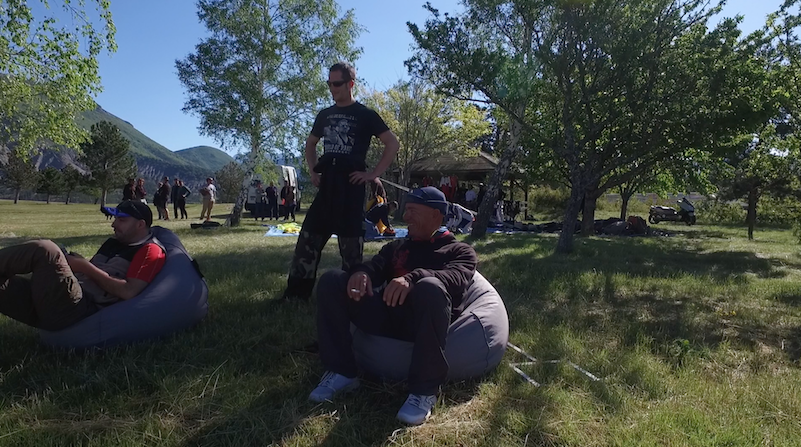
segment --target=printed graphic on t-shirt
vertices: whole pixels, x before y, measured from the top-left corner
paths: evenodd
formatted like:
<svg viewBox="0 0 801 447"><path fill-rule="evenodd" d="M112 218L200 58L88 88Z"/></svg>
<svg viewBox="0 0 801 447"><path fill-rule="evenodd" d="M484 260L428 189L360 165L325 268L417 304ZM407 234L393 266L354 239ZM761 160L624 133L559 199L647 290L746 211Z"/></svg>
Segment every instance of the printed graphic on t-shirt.
<svg viewBox="0 0 801 447"><path fill-rule="evenodd" d="M324 128L324 153L330 153L350 155L353 151L355 140L356 119L353 115L333 114L328 117L329 125Z"/></svg>

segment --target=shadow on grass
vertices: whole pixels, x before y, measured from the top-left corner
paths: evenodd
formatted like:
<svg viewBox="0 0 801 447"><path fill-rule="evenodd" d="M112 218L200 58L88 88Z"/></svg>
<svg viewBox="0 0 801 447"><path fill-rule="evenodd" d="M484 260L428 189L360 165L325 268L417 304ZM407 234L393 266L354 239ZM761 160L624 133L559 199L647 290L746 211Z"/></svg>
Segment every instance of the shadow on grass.
<svg viewBox="0 0 801 447"><path fill-rule="evenodd" d="M678 364L682 354L674 352L676 341L687 340L694 350L703 350L717 347L724 339L752 348L762 344L781 348L792 359L798 358L799 348L781 341L791 339L794 329L763 323L763 316L719 315L720 309L739 303L726 301L724 290L745 290L754 279L785 278L789 268L800 269L799 265L759 256L755 252L706 249L702 244L678 238L602 238L576 239L576 253L569 255L552 255L557 238L525 235L508 235L475 242L480 261L479 269L492 280L505 298L514 330L538 328L535 332L546 333L548 329L563 326L585 336L601 333L605 337L617 338L628 346L635 346L643 340L651 340L654 352ZM535 348L555 358L569 358L572 354L555 346L540 345ZM786 295L779 300L801 303L797 295ZM717 289L709 296L703 292L709 287Z"/></svg>
<svg viewBox="0 0 801 447"><path fill-rule="evenodd" d="M506 360L485 380L447 385L432 424L406 430L394 418L406 395L403 387L368 382L359 391L332 404L314 405L305 400L323 371L316 356L297 352L297 348L314 337L314 303L279 303L294 244L265 242L264 246L197 254L211 288L210 316L196 328L157 342L81 354L55 353L38 345L30 330L9 322L0 323L0 345L5 346L0 361L0 405L7 414L25 408L23 419L33 420L24 439L28 444L78 444L87 439L86 420L95 424L88 434L91 438L120 435L133 440L155 433L172 433L164 445L259 445L291 443L332 446L405 444L424 439L492 446L518 444L557 445L561 443L553 423L563 420L558 388L579 389L610 413L624 405L618 390L591 381L564 364L538 366L531 374L554 390L534 388L509 372ZM606 336L618 337L627 352L649 338L657 354L681 364L678 340L687 340L698 349L717 346L725 335L715 314L717 303L691 289L699 285L682 283L687 276L720 287L740 287L754 278L772 278L784 275L773 261L748 252L710 252L678 238L577 239L577 255L553 256L555 237L516 235L491 238L475 243L481 259L480 270L492 280L506 300L512 322L513 336L527 340L529 352L547 359L575 359L577 335L598 341L586 350L601 348ZM771 341L778 335L769 325L739 321L727 327L747 343ZM659 399L665 386L649 378L647 371L629 367L623 379ZM329 241L318 272L340 264L335 241ZM620 287L619 274L644 283L630 290ZM796 306L801 300L793 294L778 296L779 301ZM95 236L75 239L74 244L95 243ZM478 390L483 383L494 389L487 398ZM796 328L784 335L801 338L801 331ZM179 235L202 230L177 229Z"/></svg>

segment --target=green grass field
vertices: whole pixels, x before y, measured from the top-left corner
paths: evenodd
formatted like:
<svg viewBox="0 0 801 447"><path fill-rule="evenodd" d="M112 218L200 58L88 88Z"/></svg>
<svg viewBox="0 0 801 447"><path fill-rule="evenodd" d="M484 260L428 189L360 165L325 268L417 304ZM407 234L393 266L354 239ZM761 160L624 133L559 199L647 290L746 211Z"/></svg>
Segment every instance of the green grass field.
<svg viewBox="0 0 801 447"><path fill-rule="evenodd" d="M541 360L570 360L603 379L595 383L563 362L524 368L542 387L534 387L512 371L507 362L525 360L510 350L498 370L478 380L445 385L431 421L421 427L405 428L393 418L407 395L401 384L370 383L333 404L314 405L305 400L322 372L316 356L297 350L314 338L314 304L286 304L279 301L295 238L263 238L264 228L247 219L239 229L191 230L187 221L167 221L199 262L210 286L210 313L198 327L157 342L82 353L55 351L40 345L35 331L0 315L0 446L252 446L275 445L298 446L787 446L801 445L801 250L791 230L757 230L755 242L745 240L745 229L701 225L694 227L659 225L676 234L667 238L593 238L577 240L575 255L554 256L555 235L493 236L474 244L480 258L479 270L494 283L506 301L511 320L511 341ZM109 222L92 206L0 201L0 247L33 237L51 238L89 256L110 233ZM327 245L320 270L339 265L335 242ZM376 253L381 244L367 243L366 255ZM199 216L199 205L189 208L190 216ZM218 204L217 215L231 207Z"/></svg>

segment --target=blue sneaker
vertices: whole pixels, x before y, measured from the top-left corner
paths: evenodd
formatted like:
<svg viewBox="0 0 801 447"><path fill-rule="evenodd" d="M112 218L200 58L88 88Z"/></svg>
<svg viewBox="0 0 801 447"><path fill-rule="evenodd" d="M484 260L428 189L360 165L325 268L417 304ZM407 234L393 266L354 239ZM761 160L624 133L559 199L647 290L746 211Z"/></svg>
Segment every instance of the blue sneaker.
<svg viewBox="0 0 801 447"><path fill-rule="evenodd" d="M398 412L396 417L401 421L410 425L419 425L426 421L431 414L431 410L437 401L436 395L422 395L410 394L405 402Z"/></svg>
<svg viewBox="0 0 801 447"><path fill-rule="evenodd" d="M319 403L332 400L335 394L350 391L358 387L360 383L358 378L348 378L342 375L329 371L327 371L322 377L317 387L310 393L309 398L310 401Z"/></svg>

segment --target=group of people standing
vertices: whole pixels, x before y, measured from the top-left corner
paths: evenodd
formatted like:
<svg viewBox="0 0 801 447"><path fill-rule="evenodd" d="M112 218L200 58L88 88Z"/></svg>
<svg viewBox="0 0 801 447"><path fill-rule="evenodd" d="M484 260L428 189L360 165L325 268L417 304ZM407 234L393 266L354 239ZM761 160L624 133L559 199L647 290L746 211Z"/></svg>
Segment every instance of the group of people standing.
<svg viewBox="0 0 801 447"><path fill-rule="evenodd" d="M180 214L180 219L188 219L186 208L186 200L192 191L184 184L183 180L175 178L171 187L169 177L164 176L158 184L157 189L153 196L152 201L158 212L158 220L170 220L167 204L172 202L174 219L178 219ZM127 184L123 187L123 201L134 200L147 204L147 195L144 178L129 179ZM199 190L204 201L200 219L211 219L211 210L216 200L216 188L211 177L206 179L206 184Z"/></svg>
<svg viewBox="0 0 801 447"><path fill-rule="evenodd" d="M282 217L286 222L291 214L293 222L295 219L295 209L297 205L294 188L291 185L289 179L285 179L284 185L279 194L274 182L270 182L268 187L263 187L261 181L256 181L256 200L255 207L252 212L255 220L261 219L262 221L275 218L277 220ZM279 197L280 199L280 208L279 205Z"/></svg>

